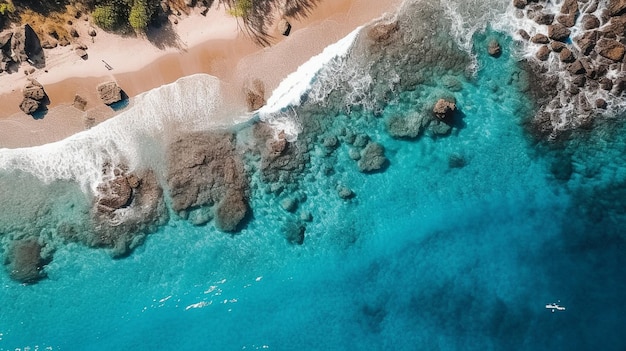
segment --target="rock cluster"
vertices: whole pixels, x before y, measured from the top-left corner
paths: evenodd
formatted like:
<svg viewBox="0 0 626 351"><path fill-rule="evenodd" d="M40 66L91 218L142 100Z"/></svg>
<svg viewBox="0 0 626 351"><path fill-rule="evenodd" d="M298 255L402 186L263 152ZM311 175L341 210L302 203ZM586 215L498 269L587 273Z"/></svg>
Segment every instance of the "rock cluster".
<svg viewBox="0 0 626 351"><path fill-rule="evenodd" d="M285 135L282 131L276 135L274 129L266 123L260 122L253 127L253 135L257 149L254 151L259 153L261 158L260 165L261 177L264 182L287 182L300 174L309 160L309 156L306 142L304 138L300 138L294 143L289 142L285 139Z"/></svg>
<svg viewBox="0 0 626 351"><path fill-rule="evenodd" d="M88 246L113 248L112 253L115 257L124 255L141 243L146 234L156 230L156 226L167 220L167 216L162 190L153 171L143 171L130 173L125 166L115 167L107 163L103 168L103 181L97 186L92 213L94 234L86 237L80 236L73 239L85 242Z"/></svg>
<svg viewBox="0 0 626 351"><path fill-rule="evenodd" d="M44 60L42 50L42 46L38 37L30 25L26 24L16 28L12 31L7 30L0 33L0 73L12 71L11 67L18 67L20 63L25 62L40 67Z"/></svg>
<svg viewBox="0 0 626 351"><path fill-rule="evenodd" d="M22 89L23 95L23 99L19 106L22 111L27 114L31 114L39 110L42 105L47 97L42 85L34 79L30 79L26 86Z"/></svg>
<svg viewBox="0 0 626 351"><path fill-rule="evenodd" d="M167 160L168 166L167 182L171 199L172 209L185 217L187 211L200 207L213 207L215 225L218 229L228 232L238 231L248 212L248 182L241 157L235 150L235 137L233 133L225 131L203 132L186 133L179 135L169 144Z"/></svg>
<svg viewBox="0 0 626 351"><path fill-rule="evenodd" d="M533 121L534 129L541 135L555 138L561 131L587 124L607 106L607 100L624 97L626 88L626 3L622 0L609 0L605 2L597 0L578 1L574 0L565 0L555 14L549 12L546 1L527 2L522 0L515 0L514 5L520 12L540 25L538 30L545 29L547 36L540 33L530 37L524 29L519 32L522 38L538 45L535 54L536 61L531 63L531 67L539 81L536 87L543 95L542 108Z"/></svg>

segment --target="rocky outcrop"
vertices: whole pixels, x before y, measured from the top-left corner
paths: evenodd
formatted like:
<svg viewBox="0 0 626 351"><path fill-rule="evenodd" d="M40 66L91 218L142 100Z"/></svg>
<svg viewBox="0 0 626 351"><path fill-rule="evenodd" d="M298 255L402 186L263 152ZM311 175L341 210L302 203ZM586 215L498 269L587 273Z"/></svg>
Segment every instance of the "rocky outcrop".
<svg viewBox="0 0 626 351"><path fill-rule="evenodd" d="M255 111L259 109L266 104L265 95L265 87L262 81L258 79L255 79L245 86L244 91L246 97L246 101L248 109L248 111Z"/></svg>
<svg viewBox="0 0 626 351"><path fill-rule="evenodd" d="M488 54L491 56L495 57L499 57L501 54L501 48L499 43L495 40L490 40L489 44L488 45Z"/></svg>
<svg viewBox="0 0 626 351"><path fill-rule="evenodd" d="M92 214L94 234L90 236L76 238L90 246L112 248L112 256L122 256L127 254L142 242L146 235L156 230L157 226L168 220L162 190L153 171L147 170L129 173L125 166L115 167L106 164L103 168L103 182L97 186Z"/></svg>
<svg viewBox="0 0 626 351"><path fill-rule="evenodd" d="M617 62L621 61L624 57L626 51L626 47L621 43L615 40L611 39L602 39L597 42L596 49L599 55L611 60Z"/></svg>
<svg viewBox="0 0 626 351"><path fill-rule="evenodd" d="M298 176L303 170L309 159L306 142L303 138L299 138L297 141L292 143L287 141L283 132L279 132L276 136L274 129L265 123L261 122L254 125L253 130L253 135L257 149L255 151L259 153L261 158L260 165L261 176L263 181L268 182L275 182L280 181L285 182Z"/></svg>
<svg viewBox="0 0 626 351"><path fill-rule="evenodd" d="M609 0L608 2L607 9L610 16L618 16L618 15L626 13L626 0Z"/></svg>
<svg viewBox="0 0 626 351"><path fill-rule="evenodd" d="M413 113L406 116L395 115L388 118L385 124L387 132L394 138L406 138L410 139L418 137L428 124L429 118L419 113Z"/></svg>
<svg viewBox="0 0 626 351"><path fill-rule="evenodd" d="M39 38L30 25L26 24L15 30L11 39L11 48L13 55L12 59L16 62L26 62L30 60L32 62L39 59L42 53L42 49Z"/></svg>
<svg viewBox="0 0 626 351"><path fill-rule="evenodd" d="M239 229L248 211L248 182L241 157L235 150L235 137L233 133L225 131L187 133L179 135L169 144L167 160L168 167L167 180L173 210L179 213L201 206L213 207L215 216L215 226L222 231L232 232Z"/></svg>
<svg viewBox="0 0 626 351"><path fill-rule="evenodd" d="M47 96L44 90L42 85L35 80L34 79L30 79L26 86L22 89L23 95L23 99L20 104L20 108L23 112L27 114L31 114L39 110Z"/></svg>
<svg viewBox="0 0 626 351"><path fill-rule="evenodd" d="M541 106L532 125L536 133L554 140L562 131L583 126L589 126L595 117L605 115L603 110L608 108L618 99L623 99L622 77L626 77L626 4L624 0L590 1L563 0L556 23L551 23L542 28L533 28L533 32L543 32L547 29L548 41L540 34L530 39L532 43L545 45L528 47L536 50L528 66L536 78L537 84L532 84ZM537 21L537 15L550 6L544 6L545 0L534 0L532 5L525 6L527 10L518 14ZM549 60L551 52L558 53L559 61ZM579 14L583 14L579 22L575 19ZM570 40L571 33L577 34ZM529 39L522 35L524 41ZM523 28L517 32L525 32Z"/></svg>
<svg viewBox="0 0 626 351"><path fill-rule="evenodd" d="M100 98L105 104L110 105L114 103L118 102L122 100L122 92L121 88L117 84L117 83L113 81L102 83L97 86L97 91Z"/></svg>
<svg viewBox="0 0 626 351"><path fill-rule="evenodd" d="M357 162L359 170L364 173L367 173L377 171L384 167L387 162L387 158L385 156L385 152L384 148L381 144L374 142L369 142L361 152L361 157Z"/></svg>
<svg viewBox="0 0 626 351"><path fill-rule="evenodd" d="M380 43L388 41L391 38L393 34L397 32L399 28L396 20L391 22L382 22L375 25L370 28L367 33L368 38L375 41Z"/></svg>
<svg viewBox="0 0 626 351"><path fill-rule="evenodd" d="M33 238L16 240L12 243L5 261L10 277L15 280L21 283L34 283L46 276L43 270L49 259L42 257L44 246Z"/></svg>
<svg viewBox="0 0 626 351"><path fill-rule="evenodd" d="M456 105L454 101L450 101L445 99L439 99L433 108L433 112L436 117L441 120L446 120L452 117L453 114L456 109Z"/></svg>
<svg viewBox="0 0 626 351"><path fill-rule="evenodd" d="M288 22L286 18L281 18L278 23L278 29L280 33L284 36L289 36L289 35L291 32L292 27L290 23Z"/></svg>

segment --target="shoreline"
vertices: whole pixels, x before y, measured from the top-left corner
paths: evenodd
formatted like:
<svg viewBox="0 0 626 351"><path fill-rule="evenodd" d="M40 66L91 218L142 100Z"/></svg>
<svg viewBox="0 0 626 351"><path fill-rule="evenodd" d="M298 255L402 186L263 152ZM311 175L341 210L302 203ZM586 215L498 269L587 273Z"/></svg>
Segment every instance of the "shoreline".
<svg viewBox="0 0 626 351"><path fill-rule="evenodd" d="M237 28L237 20L229 16L223 8L213 5L206 18L220 18L217 22L206 29L214 34L205 40L205 31L192 31L198 21L207 19L194 12L179 22L175 36L189 44L187 48L175 50L169 49L155 52L147 64L137 68L137 59L125 67L115 60L107 61L115 68L110 74L95 76L82 76L73 72L71 63L81 59L70 51L72 57L65 60L65 72L72 75L56 81L52 79L61 77L61 72L50 74L57 66L52 66L48 72L32 75L42 83L50 99L49 109L43 118L38 120L18 110L22 84L12 86L13 92L0 95L0 100L5 108L0 113L0 148L14 148L34 146L61 140L86 129L88 123L97 123L117 115L120 111L115 111L101 102L96 93L97 84L114 79L131 99L137 95L192 74L204 73L216 76L222 82L229 101L239 102L241 109L245 110L245 96L243 88L251 79L259 79L264 83L266 100L284 78L309 59L356 28L396 9L402 0L386 0L378 3L374 6L367 4L365 0L343 0L332 3L328 0L319 4L306 18L290 21L293 30L288 38L274 32L276 41L271 47L261 48ZM71 106L76 93L87 100L87 111L83 112ZM90 51L90 57L85 63L102 66L101 70L107 71L96 56ZM144 48L151 43L146 39L130 39ZM18 72L10 76L20 75L18 81L24 83L28 77ZM116 37L99 31L95 41L99 40L98 35ZM119 37L122 42L129 39Z"/></svg>

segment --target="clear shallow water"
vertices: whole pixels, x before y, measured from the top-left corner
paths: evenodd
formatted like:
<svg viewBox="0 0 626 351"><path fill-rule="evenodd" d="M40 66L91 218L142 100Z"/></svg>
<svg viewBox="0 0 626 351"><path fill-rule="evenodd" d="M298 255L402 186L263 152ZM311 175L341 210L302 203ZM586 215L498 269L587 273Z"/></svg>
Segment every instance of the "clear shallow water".
<svg viewBox="0 0 626 351"><path fill-rule="evenodd" d="M475 37L479 67L476 77L468 81L461 75L456 76L463 88L452 93L465 117L449 137L394 140L384 131L384 121L395 113L412 110L442 89L439 83L400 93L376 116L358 109L349 114L338 113L322 132L329 135L345 127L364 131L386 147L389 166L383 173L360 174L344 143L327 158L320 147L313 152L311 172L303 177L298 191L307 195L299 210L310 210L314 220L308 224L304 246L290 246L280 232L284 221L292 216L280 209L281 196L272 196L256 190L253 195L254 220L235 237L215 231L212 226L196 227L174 218L125 259L112 260L106 252L72 244L58 250L47 270L49 278L34 285L20 286L1 273L0 350L26 349L81 350L313 349L536 350L623 350L626 345L620 336L625 310L624 206L625 176L623 125L600 126L597 131L563 147L548 148L531 143L521 123L533 110L517 83L519 68L508 58L511 42L499 37L505 51L499 60L487 56L480 48L486 47L487 35ZM335 185L347 184L357 195L347 202L336 196ZM568 310L552 314L543 306L559 299ZM467 163L463 168L449 168L450 155L461 155ZM334 169L327 177L326 165Z"/></svg>

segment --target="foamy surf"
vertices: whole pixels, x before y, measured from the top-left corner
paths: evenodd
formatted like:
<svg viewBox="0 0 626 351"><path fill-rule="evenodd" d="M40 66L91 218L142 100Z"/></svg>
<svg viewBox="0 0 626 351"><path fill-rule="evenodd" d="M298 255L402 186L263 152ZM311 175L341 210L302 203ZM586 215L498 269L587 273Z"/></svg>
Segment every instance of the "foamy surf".
<svg viewBox="0 0 626 351"><path fill-rule="evenodd" d="M224 118L223 100L220 91L220 83L217 78L203 74L199 74L182 78L172 83L136 96L134 105L114 118L108 120L88 130L81 132L61 141L35 147L16 149L0 149L0 169L5 171L18 170L32 174L44 182L49 183L56 180L71 180L79 182L84 190L94 189L102 179L102 166L107 163L114 164L123 163L132 168L136 168L147 163L153 166L159 159L161 141L166 139L172 130L200 130L232 125L232 119Z"/></svg>
<svg viewBox="0 0 626 351"><path fill-rule="evenodd" d="M287 76L272 93L265 106L258 110L258 114L261 120L266 122L278 131L283 131L288 141L294 141L302 130L295 115L294 117L291 107L300 105L303 101L303 97L311 90L314 83L315 83L317 74L332 61L346 57L358 34L363 27L361 25L339 41L326 47L321 53L311 58L303 64L294 72Z"/></svg>

